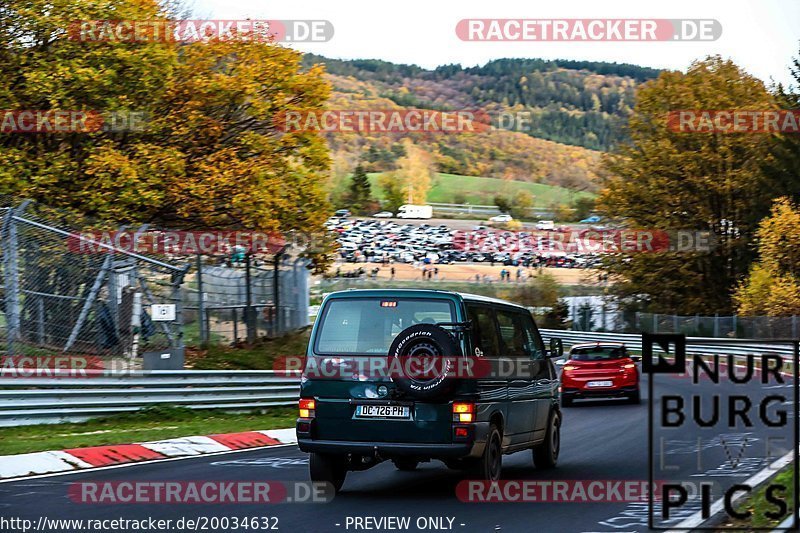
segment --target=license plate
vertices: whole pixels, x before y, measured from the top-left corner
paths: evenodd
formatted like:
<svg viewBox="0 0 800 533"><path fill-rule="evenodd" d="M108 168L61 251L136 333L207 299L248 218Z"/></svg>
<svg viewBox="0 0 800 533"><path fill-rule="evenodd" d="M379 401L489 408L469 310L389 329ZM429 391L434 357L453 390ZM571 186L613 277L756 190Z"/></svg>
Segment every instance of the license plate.
<svg viewBox="0 0 800 533"><path fill-rule="evenodd" d="M358 405L356 408L356 418L363 418L396 419L410 419L410 410L408 406L384 405Z"/></svg>
<svg viewBox="0 0 800 533"><path fill-rule="evenodd" d="M613 385L613 381L590 381L585 385L588 387L609 387Z"/></svg>

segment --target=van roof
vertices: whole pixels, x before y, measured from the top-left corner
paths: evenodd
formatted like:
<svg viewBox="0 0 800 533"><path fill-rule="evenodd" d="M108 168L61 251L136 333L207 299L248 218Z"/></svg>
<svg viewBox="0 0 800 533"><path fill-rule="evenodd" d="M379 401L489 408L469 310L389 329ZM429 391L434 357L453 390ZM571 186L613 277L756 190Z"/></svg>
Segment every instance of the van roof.
<svg viewBox="0 0 800 533"><path fill-rule="evenodd" d="M403 296L407 297L412 296L424 297L436 294L453 296L469 302L489 303L514 307L527 311L525 307L518 304L495 298L473 294L446 290L432 289L394 289L349 289L335 292L330 294L329 297L347 297L348 295L366 297L373 296L380 297Z"/></svg>

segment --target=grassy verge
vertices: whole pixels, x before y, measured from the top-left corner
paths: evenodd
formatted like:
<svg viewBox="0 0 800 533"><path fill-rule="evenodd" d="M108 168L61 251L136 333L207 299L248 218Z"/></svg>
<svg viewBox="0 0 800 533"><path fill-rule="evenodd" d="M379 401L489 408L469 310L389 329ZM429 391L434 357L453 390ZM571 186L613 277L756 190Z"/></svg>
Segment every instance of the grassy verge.
<svg viewBox="0 0 800 533"><path fill-rule="evenodd" d="M756 528L763 528L770 529L775 527L786 518L788 514L776 519L772 519L766 516L766 513L774 513L778 510L775 504L768 501L766 497L766 490L769 485L780 484L786 487L786 492L776 492L774 497L779 497L785 501L789 508L787 513L791 513L794 499L793 467L789 466L776 475L774 479L760 488L751 496L745 499L735 506L738 512L750 511L751 517L747 520L727 520L725 528L736 528L744 531Z"/></svg>
<svg viewBox="0 0 800 533"><path fill-rule="evenodd" d="M186 368L198 370L268 370L273 369L273 362L276 357L283 356L305 356L310 334L310 327L300 332L273 339L262 340L251 346L210 345L207 349L195 349L187 350L186 359Z"/></svg>
<svg viewBox="0 0 800 533"><path fill-rule="evenodd" d="M186 408L170 407L146 408L136 413L117 415L91 420L81 423L74 423L22 426L10 428L0 428L0 455L5 455L91 446L121 444L187 436L294 427L297 411L292 407L275 407L263 413L236 414L213 411L197 411Z"/></svg>

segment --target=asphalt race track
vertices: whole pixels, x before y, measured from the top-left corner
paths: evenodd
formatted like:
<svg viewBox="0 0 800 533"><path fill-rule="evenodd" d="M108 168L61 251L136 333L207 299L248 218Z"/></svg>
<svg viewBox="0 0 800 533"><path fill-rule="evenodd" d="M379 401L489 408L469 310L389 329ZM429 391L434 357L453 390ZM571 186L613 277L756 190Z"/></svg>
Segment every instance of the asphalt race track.
<svg viewBox="0 0 800 533"><path fill-rule="evenodd" d="M416 472L400 472L388 461L368 471L350 473L342 492L331 503L286 503L270 505L234 504L205 505L191 504L85 504L72 502L66 495L69 485L81 481L307 481L307 457L293 445L250 451L0 483L0 516L26 518L37 522L42 515L51 519L178 518L276 516L278 530L292 532L365 531L352 525L352 517L411 517L410 531L419 531L414 522L419 517L442 517L445 529L452 518L452 531L551 531L556 532L647 531L647 502L559 503L463 503L455 497L455 488L462 476L438 462L424 463ZM645 399L641 405L629 405L613 399L579 403L564 411L561 457L556 471L536 471L528 451L503 457L503 479L546 480L647 480L648 457L646 381L642 381ZM724 487L743 481L791 449L791 423L779 431L786 439L783 448L773 443L769 459L764 452L765 439L778 433L757 423L751 428L710 432L687 427L669 436L668 464L678 468L678 478L713 481ZM667 376L657 378L657 397L669 392L683 395L698 394L709 398L722 386L703 382L692 386L688 379ZM785 385L748 384L746 391L754 396L767 393L785 393L788 420L793 420L792 385L788 377ZM664 525L673 525L699 508L693 506ZM702 462L692 446L702 436ZM230 531L208 527L208 531ZM68 528L47 531L74 531Z"/></svg>

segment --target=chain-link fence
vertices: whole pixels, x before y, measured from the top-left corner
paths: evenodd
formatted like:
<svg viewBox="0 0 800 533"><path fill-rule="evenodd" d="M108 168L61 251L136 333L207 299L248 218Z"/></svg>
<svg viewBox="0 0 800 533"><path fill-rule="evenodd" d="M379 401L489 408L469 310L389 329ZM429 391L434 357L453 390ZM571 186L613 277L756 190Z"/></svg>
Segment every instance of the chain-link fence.
<svg viewBox="0 0 800 533"><path fill-rule="evenodd" d="M104 232L128 235L136 243L138 235L154 231L146 226L135 228L107 227L74 214L0 196L0 355L51 355L62 354L134 359L145 354L168 351L181 353L185 344L253 342L262 337L276 337L309 324L309 261L299 258L289 246L273 254L219 253L213 256L133 251L113 240L96 237Z"/></svg>
<svg viewBox="0 0 800 533"><path fill-rule="evenodd" d="M309 325L309 277L308 260L292 256L286 253L279 253L269 258L243 257L241 261L234 262L205 257L197 258L194 269L183 292L187 338L202 343L235 343L243 341L251 343L263 337L276 337Z"/></svg>
<svg viewBox="0 0 800 533"><path fill-rule="evenodd" d="M101 356L133 356L144 351L181 347L180 325L180 287L187 269L186 265L174 264L152 257L126 251L89 238L69 227L69 215L29 202L11 203L6 200L2 208L0 286L2 290L2 316L0 322L0 336L4 341L2 349L6 355L32 355L62 353ZM176 310L176 321L156 322L149 312L149 304L173 304Z"/></svg>

